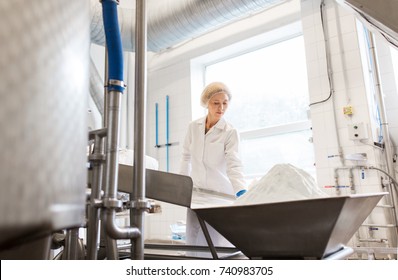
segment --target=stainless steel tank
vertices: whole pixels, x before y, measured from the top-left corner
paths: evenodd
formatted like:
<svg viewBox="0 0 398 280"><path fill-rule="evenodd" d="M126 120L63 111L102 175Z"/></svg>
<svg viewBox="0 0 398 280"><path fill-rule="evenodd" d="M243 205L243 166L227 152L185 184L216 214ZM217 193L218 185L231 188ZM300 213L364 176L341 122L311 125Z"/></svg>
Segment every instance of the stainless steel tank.
<svg viewBox="0 0 398 280"><path fill-rule="evenodd" d="M28 240L34 240L59 229L80 226L84 221L85 190L86 186L87 100L89 89L89 2L78 0L44 0L38 1L22 0L0 1L0 177L0 250Z"/></svg>

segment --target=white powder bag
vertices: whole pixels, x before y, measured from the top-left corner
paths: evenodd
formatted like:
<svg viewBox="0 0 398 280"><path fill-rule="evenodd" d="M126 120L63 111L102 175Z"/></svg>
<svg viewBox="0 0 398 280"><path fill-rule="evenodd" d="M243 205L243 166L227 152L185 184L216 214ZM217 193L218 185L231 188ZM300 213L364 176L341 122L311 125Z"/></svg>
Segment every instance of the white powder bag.
<svg viewBox="0 0 398 280"><path fill-rule="evenodd" d="M324 197L328 197L328 195L319 189L313 177L309 173L290 164L279 164L274 166L271 170L259 180L252 183L247 193L233 203L236 205L242 205L257 204L298 200Z"/></svg>

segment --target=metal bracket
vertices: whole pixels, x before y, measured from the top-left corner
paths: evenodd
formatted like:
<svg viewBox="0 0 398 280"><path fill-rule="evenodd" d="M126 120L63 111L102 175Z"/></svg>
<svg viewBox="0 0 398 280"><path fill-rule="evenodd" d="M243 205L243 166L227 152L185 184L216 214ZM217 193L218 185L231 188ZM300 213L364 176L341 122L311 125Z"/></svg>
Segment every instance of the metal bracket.
<svg viewBox="0 0 398 280"><path fill-rule="evenodd" d="M131 201L127 202L127 207L130 208L140 210L140 209L144 209L145 211L149 211L151 207L151 202L149 200L143 199L139 199L135 201Z"/></svg>
<svg viewBox="0 0 398 280"><path fill-rule="evenodd" d="M107 1L112 1L116 3L118 6L120 4L120 0L109 0ZM104 2L104 0L99 0L100 3Z"/></svg>
<svg viewBox="0 0 398 280"><path fill-rule="evenodd" d="M102 200L100 199L94 199L92 203L92 206L96 208L100 208L104 206L104 204Z"/></svg>
<svg viewBox="0 0 398 280"><path fill-rule="evenodd" d="M107 87L115 86L116 87L123 89L124 89L128 86L124 83L124 81L117 80L111 79L108 82Z"/></svg>
<svg viewBox="0 0 398 280"><path fill-rule="evenodd" d="M89 140L95 140L96 137L100 137L101 138L106 137L108 132L106 131L109 129L105 128L100 128L102 129L93 130L89 132Z"/></svg>
<svg viewBox="0 0 398 280"><path fill-rule="evenodd" d="M106 208L113 208L118 209L122 208L122 201L119 200L114 198L104 198L103 201L103 206Z"/></svg>
<svg viewBox="0 0 398 280"><path fill-rule="evenodd" d="M103 154L99 153L97 154L91 154L88 156L88 160L94 162L104 162L106 160L106 156Z"/></svg>

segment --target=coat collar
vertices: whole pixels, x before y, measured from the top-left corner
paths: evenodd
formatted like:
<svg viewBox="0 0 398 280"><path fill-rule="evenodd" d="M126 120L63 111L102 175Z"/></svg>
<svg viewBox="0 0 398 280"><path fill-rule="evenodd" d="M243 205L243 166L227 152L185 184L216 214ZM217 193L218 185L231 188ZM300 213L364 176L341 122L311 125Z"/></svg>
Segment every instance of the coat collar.
<svg viewBox="0 0 398 280"><path fill-rule="evenodd" d="M216 128L223 130L225 128L226 124L226 122L224 118L223 117L213 126ZM202 125L204 126L206 121L206 117L208 116L205 116L201 118L196 121L197 124Z"/></svg>

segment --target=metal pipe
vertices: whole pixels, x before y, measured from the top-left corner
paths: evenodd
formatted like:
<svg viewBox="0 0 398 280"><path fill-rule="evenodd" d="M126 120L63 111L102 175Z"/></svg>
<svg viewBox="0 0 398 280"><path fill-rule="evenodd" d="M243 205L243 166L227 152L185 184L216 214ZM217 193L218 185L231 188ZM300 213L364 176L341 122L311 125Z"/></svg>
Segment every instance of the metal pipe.
<svg viewBox="0 0 398 280"><path fill-rule="evenodd" d="M136 27L135 40L136 44L135 61L135 97L134 112L135 116L134 121L134 171L133 189L132 196L133 206L130 211L130 224L138 227L142 235L131 241L132 245L131 252L132 259L144 260L144 240L143 236L144 224L144 211L146 210L145 201L145 147L146 125L146 117L145 113L146 105L147 73L147 60L146 56L147 46L147 23L146 0L136 0Z"/></svg>
<svg viewBox="0 0 398 280"><path fill-rule="evenodd" d="M339 132L336 115L336 106L334 98L335 96L335 90L333 76L330 47L329 36L327 25L326 13L324 0L321 1L320 8L321 17L324 39L326 57L327 73L330 90L330 93L332 101L333 114L332 115L336 133L336 140L340 162L342 166L345 166L345 160L341 144ZM339 194L340 190L335 189Z"/></svg>
<svg viewBox="0 0 398 280"><path fill-rule="evenodd" d="M104 114L103 121L103 125L105 128L108 127L108 109L109 105L108 92L108 84L107 84L109 80L109 67L108 59L109 61L108 54L108 49L106 45L105 46L105 58L104 65L105 63L104 78L104 82L105 80L104 87L104 110L103 108Z"/></svg>
<svg viewBox="0 0 398 280"><path fill-rule="evenodd" d="M115 91L110 91L108 94L109 103L108 112L108 132L106 144L106 156L107 160L106 169L105 194L105 198L109 198L112 199L117 197L118 163L118 148L120 128L121 108L121 92Z"/></svg>
<svg viewBox="0 0 398 280"><path fill-rule="evenodd" d="M354 184L354 182L353 169L350 169L349 172L349 178L351 193L354 194L356 193L356 188Z"/></svg>
<svg viewBox="0 0 398 280"><path fill-rule="evenodd" d="M118 164L118 150L120 134L121 102L121 95L124 89L123 76L123 53L117 17L116 1L111 0L102 0L103 10L104 27L106 36L106 43L108 48L109 64L109 79L107 83L108 91L108 117L107 122L108 133L106 143L106 160L105 196L103 200L103 205L106 209L104 218L105 227L107 235L114 239L124 239L135 238L140 235L140 231L136 228L132 227L121 228L117 226L115 222L116 210L121 208L121 202L117 200Z"/></svg>
<svg viewBox="0 0 398 280"><path fill-rule="evenodd" d="M99 243L99 231L100 209L96 204L96 201L101 199L101 195L103 174L103 165L105 161L104 148L103 142L107 131L104 127L103 129L92 131L89 134L89 139L94 138L94 147L93 154L89 156L89 161L93 164L92 171L92 177L90 201L88 216L87 243L87 259L92 260L97 260L97 251Z"/></svg>
<svg viewBox="0 0 398 280"><path fill-rule="evenodd" d="M116 239L129 239L138 238L141 234L140 230L139 229L135 227L131 227L121 228L117 226L114 222L107 222L106 220L106 226L107 234L112 237ZM108 208L106 217L112 221L114 221L116 217L116 212L109 209Z"/></svg>
<svg viewBox="0 0 398 280"><path fill-rule="evenodd" d="M158 117L158 103L156 103L155 106L155 119L156 123L155 130L155 147L158 148L159 148L158 131L159 130L158 125L159 127L158 120L159 122Z"/></svg>
<svg viewBox="0 0 398 280"><path fill-rule="evenodd" d="M107 234L114 239L122 239L137 238L138 233L141 231L133 227L120 228L115 223L115 217L116 209L121 208L121 202L117 200L118 163L118 149L120 126L120 118L121 92L112 90L109 93L109 121L108 126L107 149L106 156L107 154L106 176L104 206L106 209L106 217L105 224Z"/></svg>
<svg viewBox="0 0 398 280"><path fill-rule="evenodd" d="M78 258L78 241L79 239L78 234L79 234L78 229L69 229L66 234L65 241L65 247L64 249L63 258L67 260L77 260Z"/></svg>
<svg viewBox="0 0 398 280"><path fill-rule="evenodd" d="M386 239L381 239L383 238L377 239L368 238L366 239L359 239L360 242L369 242L382 243L386 243L389 241Z"/></svg>
<svg viewBox="0 0 398 280"><path fill-rule="evenodd" d="M368 167L368 169L371 169L379 171L388 176L391 180L395 186L396 187L398 187L398 183L397 180L388 173L385 171L379 168L373 166L369 166L371 167ZM393 205L392 207L394 207Z"/></svg>
<svg viewBox="0 0 398 280"><path fill-rule="evenodd" d="M393 157L392 144L389 135L389 128L385 108L384 100L382 92L380 80L380 76L378 70L378 65L375 47L374 37L372 33L368 31L369 40L370 56L371 56L370 60L373 73L373 78L376 90L376 98L380 112L381 124L383 135L384 145L386 153L386 157L388 172L391 176L389 177L395 178L394 170Z"/></svg>
<svg viewBox="0 0 398 280"><path fill-rule="evenodd" d="M351 166L353 167L338 167L334 169L334 173L335 183L336 192L339 196L341 194L341 190L340 192L338 177L339 179L338 171L341 170L348 170L349 172L349 181L351 192L351 193L355 193L356 192L355 190L353 174L352 170L358 168L358 165L357 167Z"/></svg>
<svg viewBox="0 0 398 280"><path fill-rule="evenodd" d="M354 250L355 253L363 253L372 254L376 253L385 254L396 254L398 253L397 248L379 247L355 247Z"/></svg>
<svg viewBox="0 0 398 280"><path fill-rule="evenodd" d="M166 171L169 172L169 145L170 147L169 140L169 97L167 94L166 99L166 145Z"/></svg>
<svg viewBox="0 0 398 280"><path fill-rule="evenodd" d="M101 211L101 222L102 220L101 232L102 238L100 238L101 246L105 246L107 259L114 260L118 259L117 242L106 234L106 225L105 223L106 219L106 215L105 211ZM105 43L105 58L104 65L105 63L104 76L104 82L105 80L104 87L104 110L103 125L106 129L108 127L109 119L109 109L108 111L109 105L108 91L109 71L109 66L108 49ZM106 179L106 174L107 173L103 172L103 183ZM107 150L105 146L106 142L104 140L104 151ZM105 156L105 164L107 164L107 160ZM105 186L103 186L104 190L105 192Z"/></svg>
<svg viewBox="0 0 398 280"><path fill-rule="evenodd" d="M381 125L382 130L383 134L385 150L385 156L387 164L387 172L377 169L385 174L392 180L396 187L398 187L396 183L395 176L395 171L394 167L393 158L392 144L390 138L388 123L385 108L384 100L382 92L380 80L380 76L378 70L378 64L375 47L375 42L373 34L368 30L369 41L370 57L370 61L373 73L372 77L373 77L376 93L376 98L380 113ZM392 218L397 226L398 220L397 208L396 208L398 204L397 199L397 193L390 183L388 185L388 191L390 195L386 196L387 204L391 204L393 207L391 212L392 214ZM391 239L391 244L393 247L397 247L398 237L398 228L396 227L392 234Z"/></svg>
<svg viewBox="0 0 398 280"><path fill-rule="evenodd" d="M393 228L397 226L398 225L392 224L369 224L365 223L360 226L366 227L377 228Z"/></svg>
<svg viewBox="0 0 398 280"><path fill-rule="evenodd" d="M391 239L392 247L396 247L398 228L398 222L394 204L392 205L387 205L390 207L385 207L386 212L388 217L393 220L393 224L385 225L372 225L364 224L361 226L369 226L382 227L391 229L392 233L389 234L389 239ZM338 170L350 170L351 174L353 169L361 169L376 170L381 172L389 177L395 187L398 187L398 181L387 172L379 168L372 166L352 166L350 167L343 167L335 168L334 172L335 174L335 183L338 187ZM391 195L389 196L385 196L388 203L394 203ZM389 193L391 194L391 191L395 191L391 188L391 184L389 184ZM350 180L351 183L351 177Z"/></svg>
<svg viewBox="0 0 398 280"><path fill-rule="evenodd" d="M213 259L218 259L217 251L216 250L212 241L210 234L208 230L205 222L201 217L197 216L197 218L198 220L204 235L207 242L209 246L210 251L212 255Z"/></svg>

